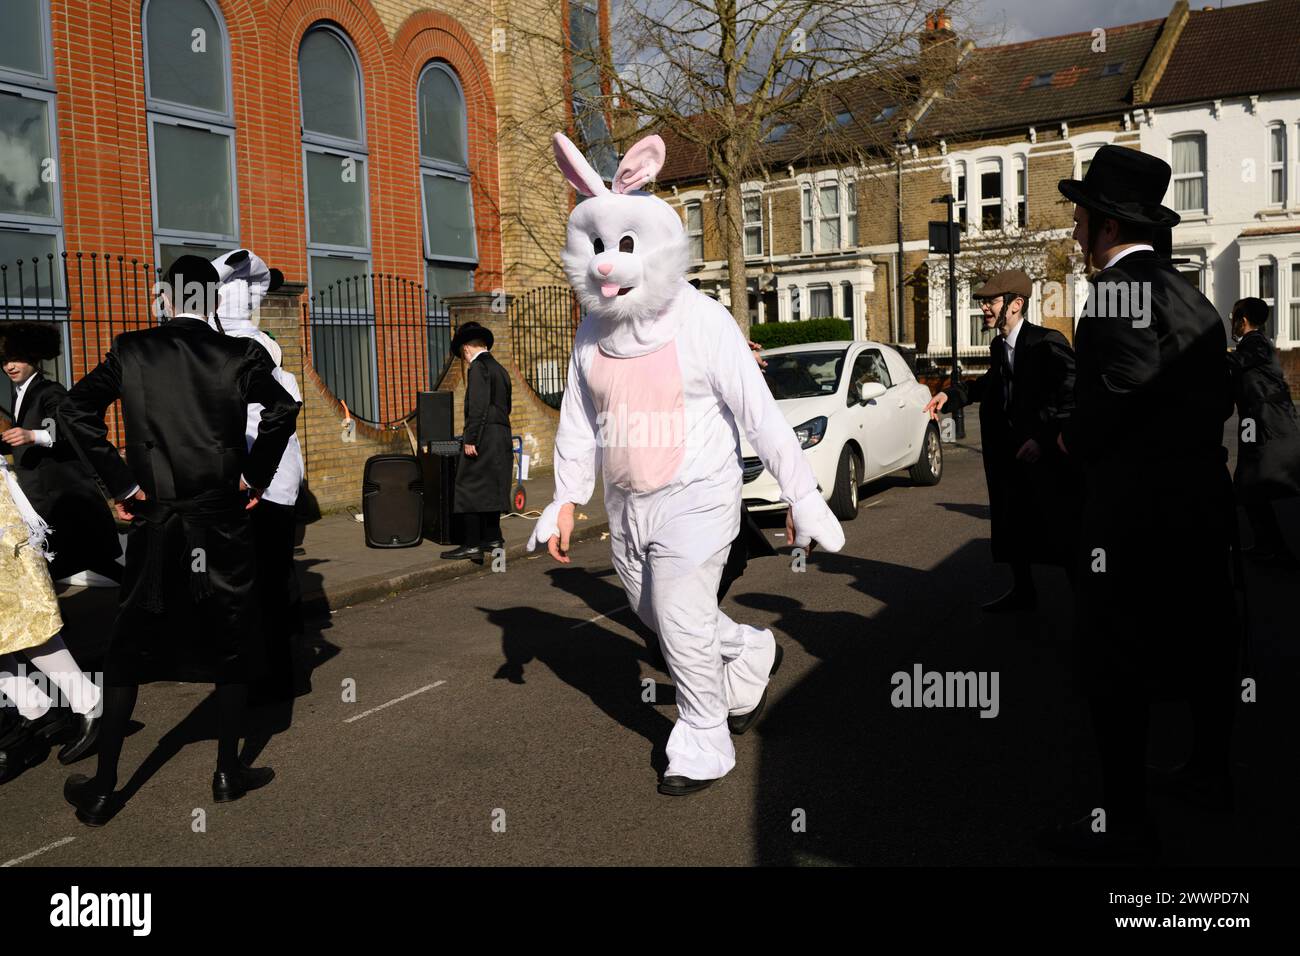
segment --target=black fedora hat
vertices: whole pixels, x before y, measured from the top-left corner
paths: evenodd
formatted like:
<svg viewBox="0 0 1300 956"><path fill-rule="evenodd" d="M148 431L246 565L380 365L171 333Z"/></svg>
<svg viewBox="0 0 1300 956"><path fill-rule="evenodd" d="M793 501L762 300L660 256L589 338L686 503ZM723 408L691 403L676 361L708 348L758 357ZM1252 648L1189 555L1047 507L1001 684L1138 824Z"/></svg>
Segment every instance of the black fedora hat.
<svg viewBox="0 0 1300 956"><path fill-rule="evenodd" d="M488 349L493 348L494 336L491 330L475 322L470 321L460 326L456 331L450 343L450 351L453 356L459 356L461 349L466 342L477 340L483 341Z"/></svg>
<svg viewBox="0 0 1300 956"><path fill-rule="evenodd" d="M1120 146L1105 145L1096 153L1083 180L1063 179L1058 182L1058 189L1069 200L1090 210L1121 221L1142 225L1171 226L1178 224L1181 218L1177 212L1162 205L1161 201L1168 187L1172 171L1168 164L1156 157Z"/></svg>

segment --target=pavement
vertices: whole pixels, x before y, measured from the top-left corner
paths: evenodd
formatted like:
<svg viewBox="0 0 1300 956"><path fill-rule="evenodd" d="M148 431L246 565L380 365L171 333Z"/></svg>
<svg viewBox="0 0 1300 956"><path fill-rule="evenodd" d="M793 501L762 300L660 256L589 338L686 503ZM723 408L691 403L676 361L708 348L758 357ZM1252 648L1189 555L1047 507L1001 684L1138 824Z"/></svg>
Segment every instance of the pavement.
<svg viewBox="0 0 1300 956"><path fill-rule="evenodd" d="M301 527L295 565L304 602L309 613L338 609L442 580L449 580L477 572L482 565L470 560L442 560L438 555L453 545L422 541L418 546L402 548L373 548L366 545L364 529L358 513L329 514ZM526 554L526 543L541 509L552 501L555 483L552 476L537 476L524 483L527 499L523 511L503 516L501 524L505 545L505 557L508 562ZM591 502L576 509L575 526L571 541L583 541L606 533L608 525L603 506L603 491L598 480Z"/></svg>
<svg viewBox="0 0 1300 956"><path fill-rule="evenodd" d="M675 713L674 690L649 636L630 613L591 512L593 536L573 547L571 564L509 552L503 569L463 567L401 591L315 613L299 654L305 691L289 709L259 713L250 732L258 764L275 767L277 780L235 804L215 805L208 787L216 750L210 687L156 683L143 688L122 764L125 810L103 830L80 826L59 794L69 771L50 759L0 788L0 861L24 865L754 865L1059 864L1030 840L1035 830L1097 806L1097 763L1083 701L1067 677L1076 650L1069 590L1060 572L1038 568L1039 611L994 619L977 607L1008 584L1006 570L989 562L987 502L976 425L965 441L946 448L942 483L925 489L894 476L867 485L841 553L814 552L804 565L783 555L754 561L723 603L735 619L772 630L787 652L761 721L736 743L737 768L712 788L689 798L667 798L654 791ZM1166 865L1293 863L1300 849L1293 807L1297 781L1293 739L1300 703L1300 658L1294 626L1294 572L1251 566L1253 661L1259 699L1238 708L1234 756L1239 812L1212 815L1155 797ZM895 707L895 675L916 668L998 675L998 715L985 719L976 708ZM66 598L70 645L91 668L111 620L82 590ZM1150 759L1168 766L1185 758L1190 741L1186 709L1167 703L1153 711ZM320 593L343 601L343 584L379 573L363 563L397 556L354 549L319 558ZM785 548L780 515L759 518L772 543ZM507 519L507 535L519 539L526 519Z"/></svg>

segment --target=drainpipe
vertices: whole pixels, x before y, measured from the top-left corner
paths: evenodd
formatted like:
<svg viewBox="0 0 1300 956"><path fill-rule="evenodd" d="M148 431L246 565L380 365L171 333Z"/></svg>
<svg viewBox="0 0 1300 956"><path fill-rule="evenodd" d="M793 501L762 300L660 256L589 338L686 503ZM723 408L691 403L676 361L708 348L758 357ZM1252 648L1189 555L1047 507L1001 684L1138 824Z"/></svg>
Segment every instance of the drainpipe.
<svg viewBox="0 0 1300 956"><path fill-rule="evenodd" d="M903 340L904 304L903 275L904 271L903 192L902 165L902 153L896 153L897 187L897 247L895 271L895 278L897 298L897 307L895 315L891 317L891 334L894 344Z"/></svg>

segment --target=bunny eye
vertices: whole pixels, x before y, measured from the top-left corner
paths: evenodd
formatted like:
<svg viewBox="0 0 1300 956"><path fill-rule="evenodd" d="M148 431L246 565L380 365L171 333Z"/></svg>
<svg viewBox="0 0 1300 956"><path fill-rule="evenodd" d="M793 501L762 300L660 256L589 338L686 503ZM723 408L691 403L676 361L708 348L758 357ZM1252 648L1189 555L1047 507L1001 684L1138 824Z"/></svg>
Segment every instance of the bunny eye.
<svg viewBox="0 0 1300 956"><path fill-rule="evenodd" d="M619 241L619 252L632 253L634 246L633 237L625 235Z"/></svg>
<svg viewBox="0 0 1300 956"><path fill-rule="evenodd" d="M592 240L593 247L596 254L601 254L604 250L604 245L602 240L598 237L593 237Z"/></svg>

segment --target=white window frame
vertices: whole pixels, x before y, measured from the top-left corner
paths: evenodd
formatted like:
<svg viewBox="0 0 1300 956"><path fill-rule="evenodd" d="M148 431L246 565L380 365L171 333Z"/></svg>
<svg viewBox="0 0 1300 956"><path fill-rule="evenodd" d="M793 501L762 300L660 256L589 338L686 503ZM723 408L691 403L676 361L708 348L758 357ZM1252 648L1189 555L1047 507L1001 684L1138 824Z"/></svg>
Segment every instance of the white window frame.
<svg viewBox="0 0 1300 956"><path fill-rule="evenodd" d="M951 167L950 176L954 200L953 205L953 219L958 225L959 229L963 234L967 232L970 224L969 210L971 190L971 185L968 173L968 163L964 160L954 160ZM963 224L963 214L967 218Z"/></svg>
<svg viewBox="0 0 1300 956"><path fill-rule="evenodd" d="M1172 173L1170 183L1172 207L1185 218L1204 218L1209 214L1208 163L1208 136L1203 130L1189 130L1169 136L1169 166L1173 169L1173 154L1176 142L1187 140L1197 140L1200 146L1199 155L1201 167L1199 173ZM1198 208L1178 209L1177 204L1177 192L1176 183L1192 179L1201 179L1203 207Z"/></svg>
<svg viewBox="0 0 1300 956"><path fill-rule="evenodd" d="M217 112L169 101L153 95L150 83L148 16L150 4L167 0L146 0L141 7L142 56L146 102L147 139L149 154L149 178L155 263L161 264L163 246L190 246L206 258L239 245L240 211L236 141L237 130L233 105L233 59L228 28L222 10L211 0L198 0L206 5L217 23L224 57L225 112ZM231 233L209 233L160 227L156 168L155 127L160 124L196 129L224 137L227 144L231 191Z"/></svg>
<svg viewBox="0 0 1300 956"><path fill-rule="evenodd" d="M1285 208L1290 184L1288 180L1288 158L1289 154L1288 131L1286 124L1280 120L1269 124L1266 128L1267 135L1265 155L1267 158L1268 205L1273 208ZM1278 160L1273 159L1273 148L1274 138L1277 133L1281 133L1282 158ZM1275 197L1273 193L1273 180L1275 172L1280 174L1281 184L1280 196Z"/></svg>
<svg viewBox="0 0 1300 956"><path fill-rule="evenodd" d="M1013 156L1011 176L1012 188L1012 214L1010 219L1016 229L1028 229L1027 185L1028 183L1027 154L1018 153ZM1023 217L1021 213L1023 208Z"/></svg>
<svg viewBox="0 0 1300 956"><path fill-rule="evenodd" d="M844 248L843 212L842 191L839 182L822 180L817 183L814 192L814 199L816 203L815 216L817 226L815 238L817 251L827 251ZM832 191L835 197L835 213L828 215L822 208L822 194L826 191ZM831 245L823 241L823 226L833 223L838 236L838 240Z"/></svg>
<svg viewBox="0 0 1300 956"><path fill-rule="evenodd" d="M1300 347L1300 255L1287 260L1287 284L1286 282L1288 320L1286 330L1282 328L1280 316L1276 337L1279 343L1288 347Z"/></svg>
<svg viewBox="0 0 1300 956"><path fill-rule="evenodd" d="M858 231L857 202L857 180L850 180L845 183L845 193L843 205L846 222L846 228L844 234L844 238L848 248L855 249L860 245L860 237Z"/></svg>
<svg viewBox="0 0 1300 956"><path fill-rule="evenodd" d="M835 318L835 285L829 282L817 282L807 285L808 301L808 319L825 318ZM821 294L824 293L830 305L828 315L813 315L814 294Z"/></svg>
<svg viewBox="0 0 1300 956"><path fill-rule="evenodd" d="M976 162L975 169L979 201L978 206L980 213L977 229L980 233L1003 231L1007 226L1006 204L1005 171L1006 167L999 157L985 157ZM997 181L1000 187L996 201L983 196L983 177L991 171L987 167L996 166ZM984 227L984 210L991 206L997 206L1000 225L989 229ZM968 199L970 194L970 181L967 181Z"/></svg>
<svg viewBox="0 0 1300 956"><path fill-rule="evenodd" d="M1263 255L1254 263L1254 279L1258 298L1266 302L1270 310L1270 317L1274 322L1271 330L1276 338L1281 319L1279 305L1282 299L1280 292L1281 271L1278 258L1272 255ZM1273 294L1269 296L1264 295L1262 279L1262 274L1265 269L1272 269Z"/></svg>
<svg viewBox="0 0 1300 956"><path fill-rule="evenodd" d="M811 183L803 183L800 190L801 214L801 251L807 253L815 251L815 231L813 225L815 221L815 203L813 187Z"/></svg>
<svg viewBox="0 0 1300 956"><path fill-rule="evenodd" d="M684 222L688 239L688 249L693 263L700 263L704 261L703 221L703 205L700 199L684 202ZM698 214L698 227L692 228L690 222L692 209ZM698 257L694 252L698 248L699 252Z"/></svg>
<svg viewBox="0 0 1300 956"><path fill-rule="evenodd" d="M742 192L742 239L745 245L745 258L753 259L762 257L764 253L763 213L762 202L763 197L761 192L751 191ZM756 220L748 219L745 206L746 200L757 200L758 216ZM757 252L748 252L748 239L751 232L756 233L757 239Z"/></svg>

